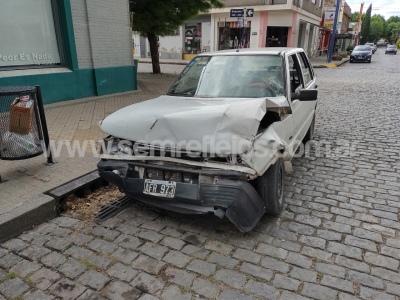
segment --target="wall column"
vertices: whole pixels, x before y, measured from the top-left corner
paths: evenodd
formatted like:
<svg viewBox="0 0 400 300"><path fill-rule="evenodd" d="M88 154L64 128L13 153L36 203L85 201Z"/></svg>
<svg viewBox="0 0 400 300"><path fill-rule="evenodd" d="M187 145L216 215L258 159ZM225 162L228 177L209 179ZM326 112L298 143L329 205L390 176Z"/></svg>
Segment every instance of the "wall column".
<svg viewBox="0 0 400 300"><path fill-rule="evenodd" d="M266 47L267 30L268 18L268 11L264 11L260 12L260 25L259 36L259 40L258 47L263 48L261 47Z"/></svg>
<svg viewBox="0 0 400 300"><path fill-rule="evenodd" d="M288 33L288 37L287 46L290 47L296 47L296 44L299 26L298 21L298 14L299 13L295 12L293 14L292 26L289 28Z"/></svg>

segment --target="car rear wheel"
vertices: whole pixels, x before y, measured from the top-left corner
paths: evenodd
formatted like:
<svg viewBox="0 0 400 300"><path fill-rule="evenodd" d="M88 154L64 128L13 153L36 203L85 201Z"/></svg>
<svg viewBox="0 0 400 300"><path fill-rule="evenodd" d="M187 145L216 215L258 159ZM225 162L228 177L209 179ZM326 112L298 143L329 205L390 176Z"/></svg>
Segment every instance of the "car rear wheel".
<svg viewBox="0 0 400 300"><path fill-rule="evenodd" d="M284 165L283 158L279 158L275 163L276 164L271 165L263 175L257 179L257 191L262 199L265 205L265 210L266 214L273 215L279 215L283 211L284 201Z"/></svg>

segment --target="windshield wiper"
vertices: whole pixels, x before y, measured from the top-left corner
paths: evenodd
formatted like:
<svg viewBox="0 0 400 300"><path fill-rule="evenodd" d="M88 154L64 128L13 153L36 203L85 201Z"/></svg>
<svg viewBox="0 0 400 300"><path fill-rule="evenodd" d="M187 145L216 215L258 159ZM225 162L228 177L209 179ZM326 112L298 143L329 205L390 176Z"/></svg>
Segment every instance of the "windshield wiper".
<svg viewBox="0 0 400 300"><path fill-rule="evenodd" d="M188 96L193 97L193 96L192 92L184 92L180 93L168 93L165 95L174 96Z"/></svg>

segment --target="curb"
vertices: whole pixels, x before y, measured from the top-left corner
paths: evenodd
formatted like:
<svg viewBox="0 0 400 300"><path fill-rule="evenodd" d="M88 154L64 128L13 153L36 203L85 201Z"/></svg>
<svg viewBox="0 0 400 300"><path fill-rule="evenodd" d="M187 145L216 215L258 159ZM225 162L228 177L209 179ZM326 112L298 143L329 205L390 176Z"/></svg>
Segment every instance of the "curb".
<svg viewBox="0 0 400 300"><path fill-rule="evenodd" d="M32 229L33 227L49 220L57 216L56 202L54 198L44 194L40 194L31 200L27 201L20 206L10 211L0 215L0 243L15 237L21 234L25 231Z"/></svg>

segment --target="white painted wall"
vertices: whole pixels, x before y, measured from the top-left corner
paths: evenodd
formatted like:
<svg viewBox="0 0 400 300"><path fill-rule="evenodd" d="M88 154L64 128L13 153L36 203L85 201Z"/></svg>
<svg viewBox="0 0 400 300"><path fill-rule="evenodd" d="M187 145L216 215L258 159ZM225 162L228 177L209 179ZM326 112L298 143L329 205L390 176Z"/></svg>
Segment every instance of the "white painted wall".
<svg viewBox="0 0 400 300"><path fill-rule="evenodd" d="M292 27L293 16L293 12L277 11L269 11L268 13L267 26L277 26L288 27Z"/></svg>

